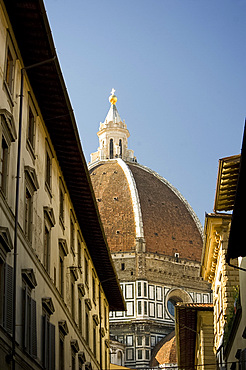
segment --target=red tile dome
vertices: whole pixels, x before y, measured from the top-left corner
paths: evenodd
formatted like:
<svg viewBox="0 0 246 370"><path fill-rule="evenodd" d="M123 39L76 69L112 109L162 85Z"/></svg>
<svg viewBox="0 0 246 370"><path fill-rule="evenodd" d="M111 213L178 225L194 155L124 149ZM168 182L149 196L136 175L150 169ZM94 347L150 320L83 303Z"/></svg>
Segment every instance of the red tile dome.
<svg viewBox="0 0 246 370"><path fill-rule="evenodd" d="M175 256L194 261L200 261L202 249L202 234L200 222L191 207L178 191L166 180L148 168L133 162L126 162L120 159L116 159L93 163L90 168L91 178L101 217L111 253L135 251L136 245L136 239L141 238L145 241L145 252L156 253L166 256Z"/></svg>

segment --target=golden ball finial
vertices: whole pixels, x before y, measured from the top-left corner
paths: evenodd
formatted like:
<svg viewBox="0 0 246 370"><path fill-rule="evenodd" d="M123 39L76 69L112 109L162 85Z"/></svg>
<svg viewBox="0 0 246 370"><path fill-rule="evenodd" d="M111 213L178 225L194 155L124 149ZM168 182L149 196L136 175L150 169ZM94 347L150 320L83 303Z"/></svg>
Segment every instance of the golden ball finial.
<svg viewBox="0 0 246 370"><path fill-rule="evenodd" d="M115 93L115 89L113 88L111 92L111 94L109 98L109 102L114 105L115 105L117 101L117 97L113 94Z"/></svg>

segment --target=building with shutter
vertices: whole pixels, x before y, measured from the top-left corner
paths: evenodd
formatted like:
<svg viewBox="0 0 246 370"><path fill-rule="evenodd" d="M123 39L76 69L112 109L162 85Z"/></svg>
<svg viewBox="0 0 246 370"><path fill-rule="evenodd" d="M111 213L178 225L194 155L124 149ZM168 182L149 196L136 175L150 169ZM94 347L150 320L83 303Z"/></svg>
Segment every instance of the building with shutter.
<svg viewBox="0 0 246 370"><path fill-rule="evenodd" d="M220 159L218 172L217 183L214 206L214 212L206 216L205 225L205 239L201 272L203 278L211 282L212 285L214 306L214 352L216 356L218 370L227 368L236 370L241 369L246 369L246 314L245 309L246 305L245 286L246 283L245 276L246 271L244 238L245 216L246 194L245 190L246 184L246 132L245 130L242 146L241 155L236 155Z"/></svg>
<svg viewBox="0 0 246 370"><path fill-rule="evenodd" d="M109 99L111 104L105 120L101 123L97 134L99 139L99 147L97 152L91 154L90 174L103 224L112 256L126 302L127 312L110 312L110 331L114 340L114 359L115 357L115 340L125 345L125 365L134 368L146 368L158 366L158 352L165 338L175 328L174 307L177 302L196 303L210 303L211 299L210 284L203 281L200 275L200 266L203 242L203 233L199 220L188 203L176 188L160 175L148 168L138 163L133 151L128 148L128 139L130 135L125 122L120 116L116 107L117 98L113 89Z"/></svg>
<svg viewBox="0 0 246 370"><path fill-rule="evenodd" d="M124 302L100 219L75 120L57 57L44 5L42 0L0 0L0 205L0 369L109 369L109 311L124 310Z"/></svg>

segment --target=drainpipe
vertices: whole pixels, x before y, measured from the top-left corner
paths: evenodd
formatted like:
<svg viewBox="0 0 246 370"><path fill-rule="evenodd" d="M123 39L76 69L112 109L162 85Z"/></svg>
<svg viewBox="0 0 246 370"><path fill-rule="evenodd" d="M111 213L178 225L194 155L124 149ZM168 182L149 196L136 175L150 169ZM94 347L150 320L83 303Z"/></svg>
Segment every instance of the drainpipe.
<svg viewBox="0 0 246 370"><path fill-rule="evenodd" d="M23 98L24 74L26 70L37 67L44 64L49 63L55 60L56 56L54 57L38 63L25 67L21 68L21 79L20 96L19 119L18 144L17 159L16 182L15 212L15 218L14 241L14 251L13 274L13 302L12 325L12 351L10 355L6 356L7 362L12 361L12 370L15 370L16 358L15 359L16 351L16 312L17 304L16 300L17 282L17 250L18 228L18 223L19 201L19 197L20 175L21 151L21 145L22 123Z"/></svg>

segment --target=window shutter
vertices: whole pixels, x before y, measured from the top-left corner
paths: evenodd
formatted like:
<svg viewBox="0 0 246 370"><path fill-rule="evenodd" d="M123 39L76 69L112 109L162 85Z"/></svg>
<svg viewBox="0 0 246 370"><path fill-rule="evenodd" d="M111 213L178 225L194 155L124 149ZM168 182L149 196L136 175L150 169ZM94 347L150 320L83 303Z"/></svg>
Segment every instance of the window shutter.
<svg viewBox="0 0 246 370"><path fill-rule="evenodd" d="M53 324L49 323L49 330L50 334L49 349L50 361L50 365L49 369L51 370L55 370L55 326Z"/></svg>
<svg viewBox="0 0 246 370"><path fill-rule="evenodd" d="M24 317L23 336L23 345L26 350L27 348L28 334L28 299L27 294L27 290L26 286L23 290L23 311Z"/></svg>
<svg viewBox="0 0 246 370"><path fill-rule="evenodd" d="M45 314L43 317L42 315L43 327L43 363L44 369L47 369L48 367L48 333L48 326L47 317Z"/></svg>
<svg viewBox="0 0 246 370"><path fill-rule="evenodd" d="M37 330L36 313L36 301L32 299L31 300L31 339L31 355L36 358L37 356Z"/></svg>
<svg viewBox="0 0 246 370"><path fill-rule="evenodd" d="M5 304L4 315L4 328L10 333L12 333L12 328L13 298L13 268L7 264L5 266L5 299L4 306Z"/></svg>

